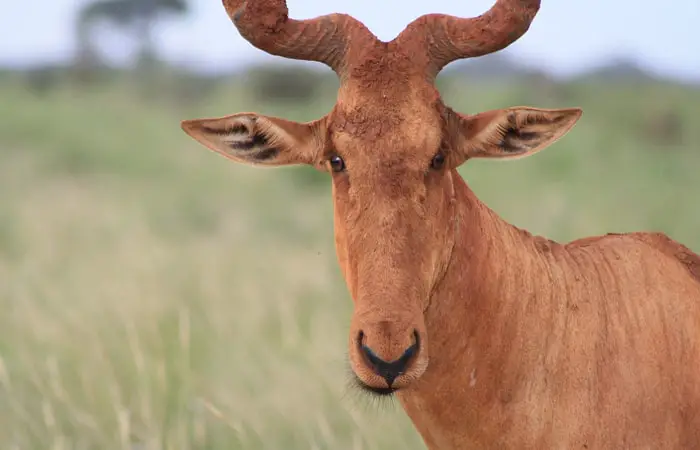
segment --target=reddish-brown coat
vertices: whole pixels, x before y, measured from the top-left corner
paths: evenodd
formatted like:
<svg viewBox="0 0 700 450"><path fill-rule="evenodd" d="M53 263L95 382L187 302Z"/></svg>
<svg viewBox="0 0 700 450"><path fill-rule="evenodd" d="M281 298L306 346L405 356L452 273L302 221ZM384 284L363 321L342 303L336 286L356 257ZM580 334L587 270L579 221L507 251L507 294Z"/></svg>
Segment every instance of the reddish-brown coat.
<svg viewBox="0 0 700 450"><path fill-rule="evenodd" d="M258 165L308 164L332 174L336 252L355 307L349 336L350 364L361 385L376 390L399 387L395 394L430 449L495 448L700 449L700 256L661 233L634 233L589 237L562 245L507 224L475 197L455 168L471 158L522 158L536 153L565 135L582 115L579 109L508 108L467 116L447 108L432 82L438 70L451 60L488 53L507 46L526 31L539 6L539 0L499 1L490 12L471 20L431 14L417 19L391 43L380 42L360 23L347 15L332 15L306 21L288 20L285 0L224 0L224 5L244 37L263 50L282 56L326 62L342 79L337 103L329 115L306 124L248 112L219 118L183 121L183 129L200 143L234 161ZM389 380L374 362L377 358L386 362L404 358L410 363Z"/></svg>
<svg viewBox="0 0 700 450"><path fill-rule="evenodd" d="M481 203L455 173L460 209L460 228L451 268L436 295L438 304L425 311L431 356L429 368L419 380L397 395L431 449L475 448L500 448L679 449L700 448L700 257L661 233L636 233L587 238L563 245L537 237L509 225Z"/></svg>

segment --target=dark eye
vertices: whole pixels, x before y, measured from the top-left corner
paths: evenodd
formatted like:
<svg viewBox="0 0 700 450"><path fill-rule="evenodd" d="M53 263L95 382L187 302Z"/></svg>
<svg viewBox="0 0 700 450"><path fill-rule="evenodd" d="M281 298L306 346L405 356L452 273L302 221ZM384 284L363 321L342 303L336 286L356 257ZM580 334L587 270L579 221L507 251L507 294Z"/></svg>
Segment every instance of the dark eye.
<svg viewBox="0 0 700 450"><path fill-rule="evenodd" d="M344 170L345 168L345 164L343 160L340 156L335 155L329 159L332 170L335 172L340 172Z"/></svg>
<svg viewBox="0 0 700 450"><path fill-rule="evenodd" d="M443 153L439 151L433 158L431 162L431 168L435 170L438 170L442 168L445 162L445 157Z"/></svg>

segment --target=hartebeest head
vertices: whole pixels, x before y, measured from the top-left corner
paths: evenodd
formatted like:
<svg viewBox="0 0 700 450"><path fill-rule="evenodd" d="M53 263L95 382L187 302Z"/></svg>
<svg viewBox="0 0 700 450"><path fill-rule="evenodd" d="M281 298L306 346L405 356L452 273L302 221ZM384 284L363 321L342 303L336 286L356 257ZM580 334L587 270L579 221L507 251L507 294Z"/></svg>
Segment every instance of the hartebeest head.
<svg viewBox="0 0 700 450"><path fill-rule="evenodd" d="M183 121L182 128L203 145L234 161L263 166L307 164L330 173L333 189L336 252L355 307L350 334L350 363L362 386L381 394L402 388L419 378L429 365L429 346L424 317L432 294L448 266L454 241L454 193L452 177L457 176L456 168L470 158L515 158L531 155L556 141L574 125L582 112L578 109L547 110L518 106L471 115L458 114L443 103L433 82L440 70L454 60L487 54L506 47L525 33L538 10L540 0L500 0L484 15L468 19L432 14L419 17L391 42L381 42L362 24L348 15L334 14L300 22L289 18L285 0L222 0L225 8L243 37L262 50L283 57L324 62L336 72L341 82L336 105L325 117L305 124L249 112L224 117Z"/></svg>

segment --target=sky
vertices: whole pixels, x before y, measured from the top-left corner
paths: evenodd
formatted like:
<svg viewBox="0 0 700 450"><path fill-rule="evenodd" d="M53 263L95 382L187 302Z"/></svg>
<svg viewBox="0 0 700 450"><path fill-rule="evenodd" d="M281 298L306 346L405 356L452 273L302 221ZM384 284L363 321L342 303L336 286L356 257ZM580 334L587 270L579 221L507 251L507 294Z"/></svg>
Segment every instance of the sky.
<svg viewBox="0 0 700 450"><path fill-rule="evenodd" d="M645 68L658 74L689 81L700 81L700 17L700 0L543 0L540 10L528 32L506 51L520 62L547 70L556 75L569 75L603 64L613 58L622 56L632 58ZM226 70L254 62L267 62L280 60L254 48L240 36L224 11L221 0L191 0L192 14L185 18L163 21L156 28L156 38L160 52L168 60L207 70ZM67 60L75 50L73 31L76 10L88 0L0 0L3 4L0 14L0 65L16 65L23 66ZM298 20L334 12L350 13L361 21L382 40L391 40L412 20L423 14L436 12L462 16L476 16L489 9L495 0L288 0L290 15ZM135 45L117 30L106 30L103 34L101 50L115 63L129 61Z"/></svg>

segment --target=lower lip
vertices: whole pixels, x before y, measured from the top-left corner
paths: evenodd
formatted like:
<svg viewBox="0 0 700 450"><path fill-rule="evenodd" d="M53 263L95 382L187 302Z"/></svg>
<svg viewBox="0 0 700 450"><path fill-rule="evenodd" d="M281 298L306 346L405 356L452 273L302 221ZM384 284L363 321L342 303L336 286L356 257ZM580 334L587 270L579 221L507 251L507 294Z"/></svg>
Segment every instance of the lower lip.
<svg viewBox="0 0 700 450"><path fill-rule="evenodd" d="M398 388L377 388L371 387L367 385L359 380L357 380L359 387L364 391L369 393L373 395L382 396L390 396L398 391Z"/></svg>

